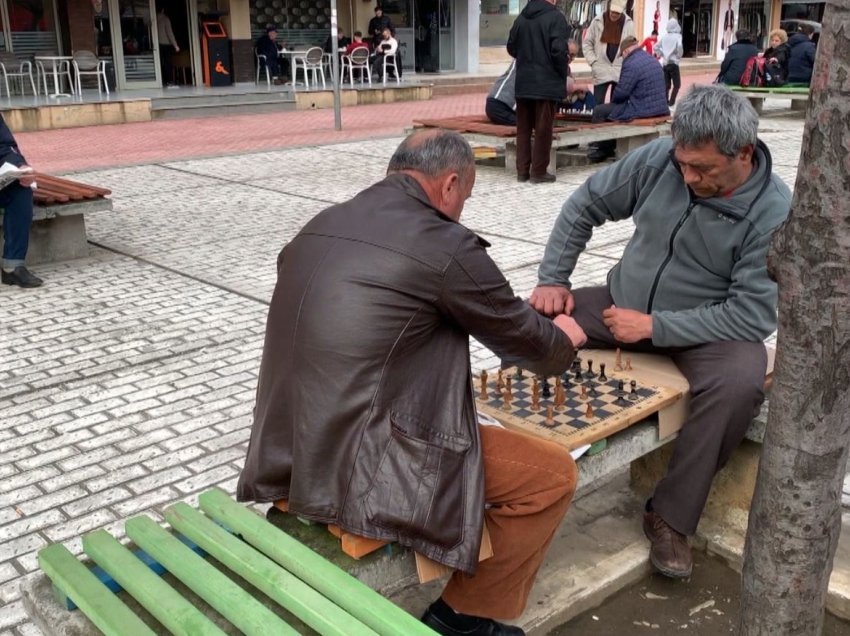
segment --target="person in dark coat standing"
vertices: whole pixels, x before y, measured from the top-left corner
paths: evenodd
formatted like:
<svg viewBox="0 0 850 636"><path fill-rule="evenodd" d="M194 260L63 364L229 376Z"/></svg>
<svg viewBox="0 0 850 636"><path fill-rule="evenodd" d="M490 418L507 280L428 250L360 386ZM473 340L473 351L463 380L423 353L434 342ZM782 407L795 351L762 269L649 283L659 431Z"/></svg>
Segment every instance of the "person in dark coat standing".
<svg viewBox="0 0 850 636"><path fill-rule="evenodd" d="M33 196L31 186L35 178L25 176L6 185L0 192L0 206L3 210L3 238L2 283L6 285L15 285L25 288L39 287L44 282L31 273L24 264L29 245L30 227L33 215ZM27 167L27 163L19 148L11 131L0 115L0 165L8 163L20 168Z"/></svg>
<svg viewBox="0 0 850 636"><path fill-rule="evenodd" d="M809 25L802 25L800 31L791 36L788 41L789 53L787 83L810 85L815 59L816 49L812 39L815 30Z"/></svg>
<svg viewBox="0 0 850 636"><path fill-rule="evenodd" d="M375 16L369 21L368 29L372 44L373 51L379 46L382 39L384 29L389 29L393 35L395 31L390 18L384 14L381 6L376 6L374 10Z"/></svg>
<svg viewBox="0 0 850 636"><path fill-rule="evenodd" d="M485 250L489 244L458 222L476 179L472 147L456 132L429 130L406 137L390 160L386 178L347 201L318 213L283 249L278 259L278 279L270 305L249 448L236 493L240 501L273 502L284 498L292 514L336 526L356 535L397 542L455 570L438 600L431 605L421 620L441 635L522 636L522 629L497 622L518 617L523 611L539 566L568 506L576 483L577 471L568 451L553 442L477 422L468 338L472 335L499 356L547 378L566 371L586 338L570 316L547 319L518 297ZM478 562L485 519L494 555Z"/></svg>
<svg viewBox="0 0 850 636"><path fill-rule="evenodd" d="M564 100L566 93L569 27L563 14L554 5L554 0L530 0L512 26L507 45L508 53L516 59L517 180L535 183L555 182L555 175L547 172L552 141L552 129L557 104ZM534 142L532 147L532 130L534 134Z"/></svg>
<svg viewBox="0 0 850 636"><path fill-rule="evenodd" d="M621 53L623 60L619 83L614 86L611 103L599 105L594 109L592 123L600 123L608 120L619 121L670 115L664 71L655 58L644 50L635 37L626 37L621 44ZM615 155L616 142L607 140L590 146L588 157L594 164Z"/></svg>
<svg viewBox="0 0 850 636"><path fill-rule="evenodd" d="M731 85L739 85L743 73L746 67L747 62L750 58L758 55L758 49L752 42L751 34L746 30L741 29L736 32L736 42L730 45L723 60L716 82Z"/></svg>

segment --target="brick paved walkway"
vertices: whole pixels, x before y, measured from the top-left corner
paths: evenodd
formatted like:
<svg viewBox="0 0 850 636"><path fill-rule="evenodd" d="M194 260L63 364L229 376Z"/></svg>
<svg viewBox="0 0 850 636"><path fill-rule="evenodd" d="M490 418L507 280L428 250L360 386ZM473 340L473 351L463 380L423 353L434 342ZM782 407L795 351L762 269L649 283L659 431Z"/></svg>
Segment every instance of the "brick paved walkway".
<svg viewBox="0 0 850 636"><path fill-rule="evenodd" d="M19 142L33 164L53 170L76 170L78 178L114 189L114 212L92 215L88 222L93 247L91 258L36 268L47 284L36 291L0 287L0 414L0 636L30 636L40 633L25 617L19 584L36 570L36 551L50 542L61 541L78 555L80 533L103 526L120 538L124 518L144 512L160 520L162 507L179 500L193 501L198 492L217 484L232 493L248 440L260 351L278 251L313 214L380 179L399 138L317 145L336 133L308 131L333 121L327 111L92 128L22 135ZM550 227L564 200L595 168L562 169L554 186L534 186L509 179L501 168L479 168L476 188L462 221L494 243L491 253L520 295L529 293ZM577 266L576 284L601 284L632 232L628 222L600 228ZM412 117L426 112L420 102L346 110L347 136L363 138L398 132ZM772 119L763 121L763 137L773 150L776 170L793 185L799 153L802 121ZM430 101L429 115L479 111L479 96ZM492 355L474 341L471 346L475 368L495 365ZM212 147L201 144L201 136L221 127L227 134ZM285 142L306 147L268 150ZM283 123L306 132L286 134ZM105 164L112 167L87 171L88 166ZM335 178L344 165L345 179Z"/></svg>
<svg viewBox="0 0 850 636"><path fill-rule="evenodd" d="M334 131L333 110L322 110L164 121L68 129L30 133L20 133L17 138L32 165L45 172L60 172L243 152L332 143L397 135L417 117L438 118L483 113L485 94L466 94L416 102L403 102L345 108L342 112L343 131ZM683 90L693 83L711 81L711 76L685 76L683 80Z"/></svg>

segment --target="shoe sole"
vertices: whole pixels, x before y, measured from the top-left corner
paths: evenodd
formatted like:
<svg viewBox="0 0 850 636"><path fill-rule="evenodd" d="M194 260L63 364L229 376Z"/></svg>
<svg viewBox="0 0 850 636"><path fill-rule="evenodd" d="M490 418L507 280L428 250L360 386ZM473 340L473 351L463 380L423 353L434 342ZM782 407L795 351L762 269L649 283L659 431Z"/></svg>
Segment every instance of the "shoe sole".
<svg viewBox="0 0 850 636"><path fill-rule="evenodd" d="M649 558L650 562L654 569L661 574L669 578L678 579L682 579L689 578L692 573L692 567L686 571L682 570L673 570L657 562L650 549ZM645 524L644 524L643 528L646 538L651 542L651 538Z"/></svg>

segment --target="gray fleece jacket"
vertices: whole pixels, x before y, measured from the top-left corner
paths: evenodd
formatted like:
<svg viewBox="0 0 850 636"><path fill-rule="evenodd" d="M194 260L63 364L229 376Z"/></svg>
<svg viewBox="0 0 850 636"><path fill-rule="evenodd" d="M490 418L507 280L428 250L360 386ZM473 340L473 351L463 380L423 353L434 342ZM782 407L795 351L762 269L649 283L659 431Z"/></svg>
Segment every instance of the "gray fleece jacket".
<svg viewBox="0 0 850 636"><path fill-rule="evenodd" d="M777 287L767 274L766 258L771 234L783 223L789 211L791 195L788 187L772 171L772 161L767 147L759 141L755 155L755 167L749 179L728 197L694 198L672 157L672 139L662 138L626 155L622 160L592 175L565 203L549 239L539 271L540 284L570 286L570 276L594 229L606 222L632 218L636 227L621 259L608 274L608 287L616 305L652 314L652 343L664 347L687 346L722 340L761 341L776 329Z"/></svg>
<svg viewBox="0 0 850 636"><path fill-rule="evenodd" d="M679 65L683 54L683 42L680 25L675 18L671 18L667 24L666 32L656 43L653 49L654 55L662 57L662 65L673 64Z"/></svg>

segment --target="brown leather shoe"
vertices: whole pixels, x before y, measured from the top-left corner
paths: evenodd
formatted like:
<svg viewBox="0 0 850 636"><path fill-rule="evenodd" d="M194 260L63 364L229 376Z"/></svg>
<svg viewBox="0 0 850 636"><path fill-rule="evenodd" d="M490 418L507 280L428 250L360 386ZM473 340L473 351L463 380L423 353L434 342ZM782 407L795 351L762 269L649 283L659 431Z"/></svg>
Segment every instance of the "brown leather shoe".
<svg viewBox="0 0 850 636"><path fill-rule="evenodd" d="M646 536L651 541L650 560L655 569L663 575L673 578L686 578L691 575L693 563L690 547L686 536L678 532L671 527L657 514L653 511L644 512L643 528Z"/></svg>

